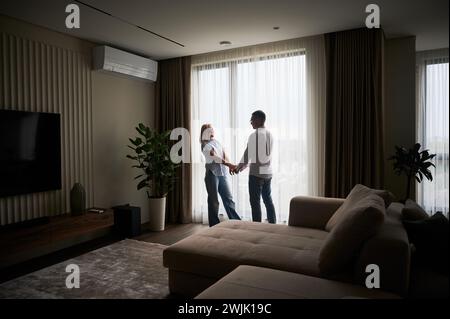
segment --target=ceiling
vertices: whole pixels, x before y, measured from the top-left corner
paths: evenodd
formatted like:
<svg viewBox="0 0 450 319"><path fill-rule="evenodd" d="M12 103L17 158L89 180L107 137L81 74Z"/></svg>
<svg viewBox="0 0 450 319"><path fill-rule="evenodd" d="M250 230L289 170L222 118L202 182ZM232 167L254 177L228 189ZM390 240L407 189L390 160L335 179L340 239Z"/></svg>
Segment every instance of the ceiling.
<svg viewBox="0 0 450 319"><path fill-rule="evenodd" d="M65 24L66 13L65 8L67 4L77 2L66 0L1 0L0 13L97 43L107 44L158 60L166 58L196 54L262 43L320 34L364 26L366 15L365 6L373 1L367 0L191 0L81 0L85 3L109 13L113 16L106 15L80 3L81 29L66 29ZM416 35L416 47L418 51L445 47L449 47L449 0L377 0L381 13L381 23L387 38ZM131 24L140 26L183 45L179 45L138 28ZM231 41L232 45L225 48L218 43L224 40ZM280 30L273 30L274 25Z"/></svg>

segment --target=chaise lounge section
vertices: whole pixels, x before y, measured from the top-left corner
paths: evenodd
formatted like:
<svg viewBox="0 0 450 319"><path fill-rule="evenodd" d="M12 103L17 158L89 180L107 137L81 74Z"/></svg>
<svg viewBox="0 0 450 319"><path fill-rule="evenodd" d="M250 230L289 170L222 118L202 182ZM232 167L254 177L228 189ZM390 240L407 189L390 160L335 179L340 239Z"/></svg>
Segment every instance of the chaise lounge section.
<svg viewBox="0 0 450 319"><path fill-rule="evenodd" d="M365 289L366 266L370 264L378 264L381 274L381 290L401 296L407 294L409 278L410 249L406 232L401 222L401 211L404 205L392 202L384 213L385 217L376 232L362 243L345 267L337 267L332 271L325 271L320 267L321 251L334 232L326 230L331 218L344 203L349 201L350 194L346 200L342 199L311 197L296 197L291 200L288 225L278 225L239 221L226 221L199 233L191 236L171 246L164 250L163 261L165 267L169 268L169 286L171 293L189 297L194 297L240 266L245 265L261 267L347 283L359 285ZM364 227L358 227L359 231L364 234ZM358 198L360 204L364 202L365 198ZM367 192L367 188L360 188L359 191Z"/></svg>
<svg viewBox="0 0 450 319"><path fill-rule="evenodd" d="M385 292L378 289L368 289L362 286L331 280L267 268L252 266L241 265L229 274L208 288L197 296L196 299L348 299L357 298L380 299L397 299L400 297L394 294Z"/></svg>

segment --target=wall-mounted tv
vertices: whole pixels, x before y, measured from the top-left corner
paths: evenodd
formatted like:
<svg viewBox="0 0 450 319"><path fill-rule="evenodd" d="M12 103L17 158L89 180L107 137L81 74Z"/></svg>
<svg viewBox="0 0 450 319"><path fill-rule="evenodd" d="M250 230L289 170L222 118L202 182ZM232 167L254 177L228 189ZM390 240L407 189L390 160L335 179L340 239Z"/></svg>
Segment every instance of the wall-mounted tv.
<svg viewBox="0 0 450 319"><path fill-rule="evenodd" d="M61 159L60 114L15 111L7 110L0 110L0 197L39 192L61 189Z"/></svg>

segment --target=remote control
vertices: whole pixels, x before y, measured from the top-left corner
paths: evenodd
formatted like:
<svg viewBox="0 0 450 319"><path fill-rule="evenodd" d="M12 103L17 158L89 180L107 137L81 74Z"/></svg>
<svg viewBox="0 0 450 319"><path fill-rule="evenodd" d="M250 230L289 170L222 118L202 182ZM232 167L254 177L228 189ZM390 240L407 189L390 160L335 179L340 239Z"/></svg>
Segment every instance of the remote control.
<svg viewBox="0 0 450 319"><path fill-rule="evenodd" d="M90 209L89 211L91 212L100 214L104 212L104 210L98 209Z"/></svg>

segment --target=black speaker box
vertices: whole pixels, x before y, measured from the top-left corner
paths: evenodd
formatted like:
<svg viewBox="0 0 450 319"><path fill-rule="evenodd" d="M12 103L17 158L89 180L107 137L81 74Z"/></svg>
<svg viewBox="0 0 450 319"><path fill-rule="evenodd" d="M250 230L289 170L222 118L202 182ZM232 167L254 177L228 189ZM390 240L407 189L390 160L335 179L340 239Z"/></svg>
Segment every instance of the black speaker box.
<svg viewBox="0 0 450 319"><path fill-rule="evenodd" d="M124 238L131 238L137 236L141 234L141 218L140 207L128 206L117 206L113 208L114 210L114 233L118 236Z"/></svg>

